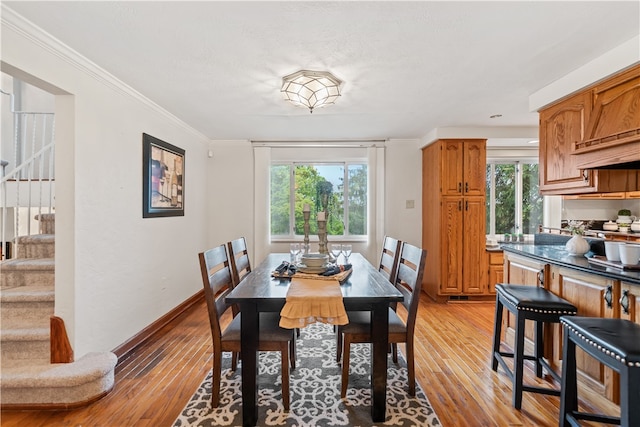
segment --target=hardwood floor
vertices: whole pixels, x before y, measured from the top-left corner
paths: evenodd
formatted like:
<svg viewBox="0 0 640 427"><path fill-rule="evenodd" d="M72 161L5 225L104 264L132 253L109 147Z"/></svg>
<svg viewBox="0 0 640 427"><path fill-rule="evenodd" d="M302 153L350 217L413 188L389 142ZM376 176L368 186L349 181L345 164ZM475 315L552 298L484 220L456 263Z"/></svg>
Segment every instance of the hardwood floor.
<svg viewBox="0 0 640 427"><path fill-rule="evenodd" d="M444 426L557 426L559 397L524 393L522 411L517 411L511 407L511 383L501 368L497 374L490 369L491 340L493 325L494 303L461 303L437 304L422 295L416 332L416 377ZM116 386L109 395L89 407L68 411L1 412L0 423L4 427L72 426L93 427L101 426L116 427L159 427L170 426L211 368L211 339L206 308L203 301L159 332L151 343L146 344L133 355L120 363L116 371ZM525 368L527 381L536 381L531 368Z"/></svg>

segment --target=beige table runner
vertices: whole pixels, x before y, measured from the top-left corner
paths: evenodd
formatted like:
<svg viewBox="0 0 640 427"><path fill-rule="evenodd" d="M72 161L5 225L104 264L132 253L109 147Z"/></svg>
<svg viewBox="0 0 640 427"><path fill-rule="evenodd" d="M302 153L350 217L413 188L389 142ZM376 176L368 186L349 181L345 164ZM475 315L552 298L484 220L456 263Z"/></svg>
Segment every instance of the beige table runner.
<svg viewBox="0 0 640 427"><path fill-rule="evenodd" d="M344 304L338 279L328 280L329 276L320 280L304 278L298 278L293 276L286 298L286 302L281 312L280 326L287 329L300 328L318 321L335 325L344 325L348 323L348 319Z"/></svg>

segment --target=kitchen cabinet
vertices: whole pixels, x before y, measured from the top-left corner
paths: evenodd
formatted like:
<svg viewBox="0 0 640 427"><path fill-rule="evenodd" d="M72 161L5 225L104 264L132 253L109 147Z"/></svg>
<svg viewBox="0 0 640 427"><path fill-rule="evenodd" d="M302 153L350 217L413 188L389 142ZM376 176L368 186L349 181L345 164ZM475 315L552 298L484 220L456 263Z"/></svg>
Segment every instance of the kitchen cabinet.
<svg viewBox="0 0 640 427"><path fill-rule="evenodd" d="M487 270L488 274L487 291L490 294L495 295L495 285L498 283L503 283L504 278L503 274L504 270L503 263L503 251L487 251Z"/></svg>
<svg viewBox="0 0 640 427"><path fill-rule="evenodd" d="M572 149L577 166L581 168L595 168L640 161L640 64L624 71L594 86L590 91L592 95L593 105L589 120L586 125L584 138L573 143Z"/></svg>
<svg viewBox="0 0 640 427"><path fill-rule="evenodd" d="M486 139L459 140L439 140L423 149L423 192L422 245L430 255L430 268L425 270L422 289L433 299L441 302L449 299L463 299L467 297L486 297L491 295L487 285L487 277L485 253L485 220L486 214L485 197Z"/></svg>
<svg viewBox="0 0 640 427"><path fill-rule="evenodd" d="M573 155L574 145L584 138L586 124L589 120L592 108L592 91L582 91L540 111L539 148L540 193L545 195L558 194L572 194L618 192L623 192L635 189L637 171L623 170L590 170L578 168L578 159Z"/></svg>
<svg viewBox="0 0 640 427"><path fill-rule="evenodd" d="M619 282L590 274L575 271L571 269L553 266L551 270L551 281L549 290L574 304L578 309L578 316L585 316L612 318L618 316L619 309L618 305L619 295ZM619 389L617 376L613 370L604 367L597 361L580 350L576 356L576 360L578 371L582 377L590 383L592 388L596 389L601 394L614 401L619 399L618 393ZM557 369L561 369L563 331L560 325L553 325L551 335L553 340L548 343L552 348L552 365Z"/></svg>
<svg viewBox="0 0 640 427"><path fill-rule="evenodd" d="M439 143L442 154L442 171L441 175L443 196L484 196L486 191L486 167L478 167L486 164L486 140L441 140Z"/></svg>
<svg viewBox="0 0 640 427"><path fill-rule="evenodd" d="M548 281L550 273L550 264L529 258L509 253L504 253L504 283L517 285L544 286ZM509 345L514 346L515 316L507 311L507 316L503 316L503 323L502 330L505 331L505 340ZM533 347L533 343L535 330L533 322L526 322L525 327L525 348L528 354L534 354ZM545 344L549 341L549 333L547 330L543 331ZM545 345L545 356L550 360L547 350Z"/></svg>

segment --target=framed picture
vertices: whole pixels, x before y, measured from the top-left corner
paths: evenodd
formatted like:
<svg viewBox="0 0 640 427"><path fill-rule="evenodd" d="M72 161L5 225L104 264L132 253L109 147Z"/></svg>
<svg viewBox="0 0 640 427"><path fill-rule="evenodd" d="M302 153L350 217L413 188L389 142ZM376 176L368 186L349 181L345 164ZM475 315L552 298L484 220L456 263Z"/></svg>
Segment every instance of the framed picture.
<svg viewBox="0 0 640 427"><path fill-rule="evenodd" d="M143 174L143 218L178 216L184 216L184 171L185 151L173 145L147 134L143 132L143 162L142 166Z"/></svg>

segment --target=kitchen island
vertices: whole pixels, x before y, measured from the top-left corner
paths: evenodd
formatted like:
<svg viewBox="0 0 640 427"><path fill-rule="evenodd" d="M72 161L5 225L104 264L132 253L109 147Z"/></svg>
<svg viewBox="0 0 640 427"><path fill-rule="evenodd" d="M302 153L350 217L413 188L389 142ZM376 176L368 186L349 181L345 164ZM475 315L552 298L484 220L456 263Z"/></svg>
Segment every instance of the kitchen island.
<svg viewBox="0 0 640 427"><path fill-rule="evenodd" d="M578 309L578 315L587 316L628 319L640 324L640 282L640 271L603 266L590 263L586 256L571 256L565 249L564 244L501 244L504 254L504 283L541 286L574 304ZM614 403L619 403L619 377L616 373L583 353L578 360L579 379L583 385ZM559 371L561 367L562 347L562 331L559 325L551 325L545 329L545 356L553 368ZM506 342L513 342L513 328L515 319L511 316L505 316L502 330L506 330ZM533 325L529 325L526 335L530 345L533 337ZM597 251L599 242L594 240L592 247Z"/></svg>

